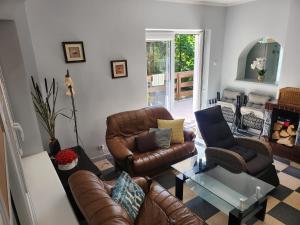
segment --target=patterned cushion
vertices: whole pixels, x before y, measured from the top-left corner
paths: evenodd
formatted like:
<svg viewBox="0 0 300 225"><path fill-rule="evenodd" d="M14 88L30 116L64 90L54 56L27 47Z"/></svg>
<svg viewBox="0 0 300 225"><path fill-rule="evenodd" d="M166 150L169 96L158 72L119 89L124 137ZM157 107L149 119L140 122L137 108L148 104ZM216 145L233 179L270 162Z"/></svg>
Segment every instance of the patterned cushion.
<svg viewBox="0 0 300 225"><path fill-rule="evenodd" d="M172 130L172 136L171 141L174 145L176 143L180 144L183 144L184 142L184 136L183 129L184 119L170 120L161 120L159 119L157 120L158 124L158 128L171 128Z"/></svg>
<svg viewBox="0 0 300 225"><path fill-rule="evenodd" d="M140 186L134 182L131 178L126 172L122 172L120 176L117 180L114 188L112 192L112 199L117 203L121 205L127 212L132 221L134 222L138 214L140 207L142 204L144 200L145 196L145 194Z"/></svg>
<svg viewBox="0 0 300 225"><path fill-rule="evenodd" d="M263 120L264 118L264 111L266 110L262 109L258 109L253 107L244 106L242 107L241 107L240 111L242 115L252 114L256 117Z"/></svg>
<svg viewBox="0 0 300 225"><path fill-rule="evenodd" d="M161 148L169 148L170 146L171 141L172 129L168 128L160 128L162 129L156 128L150 128L149 133L155 132L155 141L157 146Z"/></svg>
<svg viewBox="0 0 300 225"><path fill-rule="evenodd" d="M235 91L228 89L224 89L223 94L222 98L223 97L224 98L236 100L237 96L241 95L241 92Z"/></svg>
<svg viewBox="0 0 300 225"><path fill-rule="evenodd" d="M254 93L249 93L249 102L251 102L257 104L265 105L266 103L267 102L271 99L270 96L259 95Z"/></svg>

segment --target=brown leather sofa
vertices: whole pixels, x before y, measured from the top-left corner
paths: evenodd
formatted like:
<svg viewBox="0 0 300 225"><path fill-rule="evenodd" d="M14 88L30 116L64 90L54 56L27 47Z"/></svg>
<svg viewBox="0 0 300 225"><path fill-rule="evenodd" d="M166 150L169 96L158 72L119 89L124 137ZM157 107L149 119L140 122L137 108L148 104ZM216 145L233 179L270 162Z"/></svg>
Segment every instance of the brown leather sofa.
<svg viewBox="0 0 300 225"><path fill-rule="evenodd" d="M69 185L75 200L86 220L89 225L131 225L133 224L125 210L111 199L111 192L114 185L113 181L110 182L102 181L95 175L88 171L78 171L69 178ZM193 213L181 202L173 196L166 190L156 183L152 183L144 178L140 177L138 178L134 178L135 182L145 191L145 199L141 207L137 218L134 224L139 225L201 225L205 224L200 218Z"/></svg>
<svg viewBox="0 0 300 225"><path fill-rule="evenodd" d="M157 128L157 119L172 120L173 118L169 112L164 107L149 107L138 110L123 112L109 116L107 120L106 142L109 150L118 166L123 170L127 171L132 175L151 175L164 168L191 156L198 154L194 144L194 140L195 136L193 132L188 131L184 131L185 141L183 144L172 144L169 149L157 149L144 153L137 152L135 146L135 138L140 135L143 135L148 132L149 128Z"/></svg>

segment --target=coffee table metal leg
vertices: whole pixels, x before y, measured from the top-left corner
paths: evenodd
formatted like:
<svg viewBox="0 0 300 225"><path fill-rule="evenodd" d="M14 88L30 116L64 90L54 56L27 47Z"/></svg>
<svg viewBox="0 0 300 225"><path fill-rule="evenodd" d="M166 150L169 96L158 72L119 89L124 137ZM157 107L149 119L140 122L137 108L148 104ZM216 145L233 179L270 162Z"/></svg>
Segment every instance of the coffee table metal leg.
<svg viewBox="0 0 300 225"><path fill-rule="evenodd" d="M178 199L182 200L183 198L183 187L185 179L183 174L180 174L176 175L175 191L175 194Z"/></svg>
<svg viewBox="0 0 300 225"><path fill-rule="evenodd" d="M235 215L231 212L229 214L229 218L228 225L241 225L242 219L243 218Z"/></svg>
<svg viewBox="0 0 300 225"><path fill-rule="evenodd" d="M259 210L255 216L256 218L262 221L264 221L266 212L267 201L267 197L260 205L262 208L260 211Z"/></svg>

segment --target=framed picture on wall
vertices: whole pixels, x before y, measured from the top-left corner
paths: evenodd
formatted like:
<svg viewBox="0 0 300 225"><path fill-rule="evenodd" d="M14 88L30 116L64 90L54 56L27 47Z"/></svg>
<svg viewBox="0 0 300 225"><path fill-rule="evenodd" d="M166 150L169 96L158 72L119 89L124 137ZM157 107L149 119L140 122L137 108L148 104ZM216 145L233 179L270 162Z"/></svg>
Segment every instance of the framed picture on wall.
<svg viewBox="0 0 300 225"><path fill-rule="evenodd" d="M62 42L63 49L64 53L65 61L67 63L75 63L84 62L86 61L85 57L84 46L82 41L77 41L79 42Z"/></svg>
<svg viewBox="0 0 300 225"><path fill-rule="evenodd" d="M121 78L128 77L127 60L114 60L112 61L111 62L111 67L112 77L113 79L117 78Z"/></svg>

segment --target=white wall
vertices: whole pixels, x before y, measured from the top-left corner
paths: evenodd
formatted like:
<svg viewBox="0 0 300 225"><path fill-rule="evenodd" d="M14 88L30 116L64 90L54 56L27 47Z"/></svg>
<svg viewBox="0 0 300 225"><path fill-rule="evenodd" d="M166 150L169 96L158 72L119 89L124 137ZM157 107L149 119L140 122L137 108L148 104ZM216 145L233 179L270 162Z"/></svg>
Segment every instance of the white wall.
<svg viewBox="0 0 300 225"><path fill-rule="evenodd" d="M283 0L261 0L241 5L229 7L227 11L225 33L224 46L222 75L222 88L231 87L245 91L246 94L253 91L271 94L275 96L279 87L274 85L260 84L242 81L236 81L237 71L237 65L239 56L245 47L252 42L263 37L271 37L281 44L286 54L289 50L284 48L291 44L292 46L300 44L296 42L288 43L286 38L289 20L290 4L289 0L281 1ZM287 77L283 69L279 85L282 86L285 79L284 85L288 85L295 86L294 79L289 79L292 77ZM299 21L299 17L298 20L294 20L294 22Z"/></svg>
<svg viewBox="0 0 300 225"><path fill-rule="evenodd" d="M30 95L29 80L30 75L36 76L37 75L35 62L30 35L28 28L24 4L20 1L2 1L0 4L0 24L1 28L0 45L0 65L2 68L4 76L15 121L21 124L25 133L25 141L22 146L25 155L33 154L42 151L43 149L38 125ZM11 20L10 22L4 20Z"/></svg>
<svg viewBox="0 0 300 225"><path fill-rule="evenodd" d="M290 12L286 38L285 51L283 62L282 75L280 81L280 87L292 86L293 87L300 87L299 61L300 45L300 28L299 24L300 18L300 0L291 0L290 7Z"/></svg>
<svg viewBox="0 0 300 225"><path fill-rule="evenodd" d="M77 0L27 0L26 5L28 19L38 70L43 76L51 78L53 76L58 79L60 86L60 107L71 107L70 99L64 95L65 89L63 85L63 78L68 67L75 83L76 99L78 113L79 133L85 148L91 157L99 155L96 146L105 143L106 117L113 113L140 108L146 106L146 67L145 28L186 29L200 29L204 28L212 30L211 60L217 62L217 66L210 65L210 74L209 81L210 88L209 97L215 97L217 91L220 87L220 77L224 30L225 9L221 7L214 7L166 3L149 0L91 0L87 1ZM73 41L84 41L86 57L87 62L78 64L65 64L61 45L61 41ZM57 136L61 143L62 147L69 147L76 144L73 132L73 123L59 118L57 129ZM111 80L110 60L127 58L129 78Z"/></svg>

